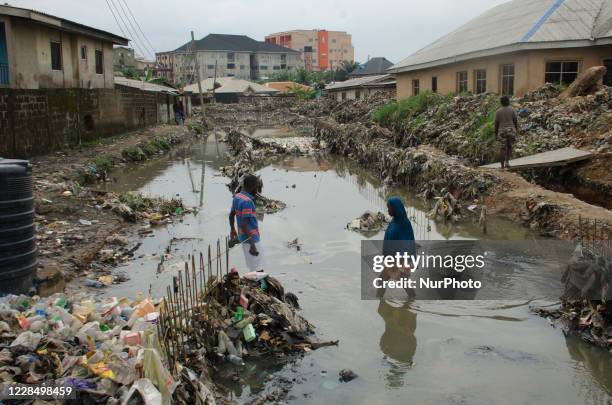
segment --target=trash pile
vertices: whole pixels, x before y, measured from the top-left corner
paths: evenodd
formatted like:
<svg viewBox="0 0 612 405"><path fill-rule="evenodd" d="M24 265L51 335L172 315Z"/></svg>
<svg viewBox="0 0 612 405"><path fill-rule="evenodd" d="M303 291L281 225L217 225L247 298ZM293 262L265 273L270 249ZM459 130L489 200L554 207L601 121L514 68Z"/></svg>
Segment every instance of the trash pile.
<svg viewBox="0 0 612 405"><path fill-rule="evenodd" d="M384 106L372 115L368 112L360 117L349 115L350 121L337 120L343 122L367 121L370 116L381 125L393 130L396 134L395 144L406 147L421 143L433 145L447 153L468 159L472 164L486 164L497 160L499 147L495 139L494 126L495 111L499 108L498 96L491 94L464 94L452 96L425 93L399 102L394 102ZM521 131L514 148L514 156L518 157L548 151L573 145L585 148L597 148L609 141L609 137L599 140L600 135L608 132L608 113L612 107L612 88L603 87L593 94L565 99L559 98L560 90L550 83L511 102L518 112Z"/></svg>
<svg viewBox="0 0 612 405"><path fill-rule="evenodd" d="M159 313L151 299L130 301L125 299L112 298L98 302L85 298L69 298L63 294L56 294L47 298L20 296L7 296L0 299L0 323L2 346L0 353L0 380L3 386L9 383L39 384L45 382L72 386L77 392L77 402L82 403L89 400L95 403L111 401L115 403L127 403L129 397L145 395L140 399L144 403L170 403L170 399L178 384L173 378L163 361L156 332Z"/></svg>
<svg viewBox="0 0 612 405"><path fill-rule="evenodd" d="M78 402L105 403L185 403L215 403L215 388L209 375L214 376L218 368L229 365L241 367L252 358L269 355L282 359L339 342L319 342L313 339L314 327L297 312L299 306L295 294L287 293L278 281L264 273L246 273L242 279L234 269L223 277L209 277L206 286L198 285L197 278L174 279L176 290L160 301L139 297L133 301L113 297L97 301L82 295L71 297L58 293L47 298L23 296L7 296L0 299L0 385L12 383L39 384L43 382L70 385L76 389ZM142 402L128 402L135 395Z"/></svg>
<svg viewBox="0 0 612 405"><path fill-rule="evenodd" d="M560 308L553 309L543 308L532 308L532 310L541 316L548 318L552 325L560 328L567 334L575 334L585 341L594 345L606 348L612 348L612 291L609 287L612 280L612 258L609 253L604 256L592 253L580 243L574 251L571 261L563 277L566 286L564 294L561 298L562 304Z"/></svg>
<svg viewBox="0 0 612 405"><path fill-rule="evenodd" d="M330 152L353 158L361 164L370 168L389 184L403 184L415 187L417 192L427 199L446 196L449 192L457 202L472 202L487 194L501 180L493 173L474 169L464 165L456 158L444 154L427 146L403 148L395 145L391 131L376 125L367 126L359 123L351 124L338 124L332 121L315 120L315 135L318 141L324 141ZM460 210L460 204L453 203L453 214Z"/></svg>
<svg viewBox="0 0 612 405"><path fill-rule="evenodd" d="M389 221L383 212L373 213L368 211L363 214L359 217L355 219L347 224L347 229L365 234L377 233L385 229Z"/></svg>
<svg viewBox="0 0 612 405"><path fill-rule="evenodd" d="M259 125L272 125L287 124L296 119L294 115L288 113L289 109L295 104L295 99L284 97L261 97L248 102L233 104L225 104L221 103L207 104L205 108L205 116L207 120L215 126L244 126L256 124Z"/></svg>

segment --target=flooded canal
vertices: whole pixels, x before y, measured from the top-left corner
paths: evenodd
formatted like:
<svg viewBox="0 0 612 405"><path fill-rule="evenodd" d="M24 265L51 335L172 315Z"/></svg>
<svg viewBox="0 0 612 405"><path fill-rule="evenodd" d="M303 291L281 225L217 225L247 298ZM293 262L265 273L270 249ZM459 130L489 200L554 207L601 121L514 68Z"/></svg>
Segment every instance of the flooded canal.
<svg viewBox="0 0 612 405"><path fill-rule="evenodd" d="M295 380L287 401L295 403L318 403L519 404L540 403L563 404L606 404L612 395L612 356L603 350L590 347L549 326L546 320L530 314L527 302L453 301L419 301L408 304L384 301L361 301L360 296L360 243L364 236L345 229L347 223L367 210L384 210L386 194L400 194L407 203L417 239L453 239L482 237L476 222L452 226L428 222L424 203L408 190L387 190L375 179L352 162L340 159L317 159L309 157L283 157L258 171L264 181L263 195L287 203L287 209L273 215L266 215L260 224L268 271L299 297L304 317L316 326L321 340L340 340L339 346L320 349L283 368L247 367L241 369L244 385L230 385L232 398L245 400L261 389L268 374L274 372ZM154 296L161 296L189 253L204 251L209 244L227 235L231 195L219 170L225 163L226 146L210 136L206 143L198 143L174 151L165 157L112 173L116 181L107 184L110 191L136 190L151 196L181 197L186 206L199 208L196 214L186 215L182 221L153 231L136 253L136 259L122 268L131 280L104 291L108 295L133 297L150 289ZM490 219L488 237L494 239L535 239L534 235L517 224ZM360 378L347 384L338 382L338 372L345 367L355 371ZM240 250L235 248L230 251L230 261L239 271L244 272L244 259ZM160 257L172 240L172 256L161 273L156 272ZM287 243L297 238L302 246L300 251L288 247ZM531 279L550 277L558 281L560 274L530 275ZM270 136L269 130L253 136ZM203 176L204 183L202 196L200 182Z"/></svg>

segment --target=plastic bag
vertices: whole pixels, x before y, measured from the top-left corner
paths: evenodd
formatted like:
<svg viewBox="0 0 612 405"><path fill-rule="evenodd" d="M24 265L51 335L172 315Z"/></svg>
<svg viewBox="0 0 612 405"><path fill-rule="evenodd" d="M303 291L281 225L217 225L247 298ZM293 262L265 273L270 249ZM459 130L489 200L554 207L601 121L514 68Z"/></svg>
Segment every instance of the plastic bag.
<svg viewBox="0 0 612 405"><path fill-rule="evenodd" d="M30 331L24 331L11 343L11 347L20 347L18 346L24 347L30 350L30 351L34 351L37 347L43 336L39 333L34 333Z"/></svg>
<svg viewBox="0 0 612 405"><path fill-rule="evenodd" d="M150 331L145 332L145 346L143 350L143 362L144 376L152 381L157 387L161 393L164 405L170 405L171 401L171 396L178 385L174 380L169 372L165 367L161 359L160 353L161 349L155 333L149 330Z"/></svg>
<svg viewBox="0 0 612 405"><path fill-rule="evenodd" d="M161 394L150 380L146 378L142 378L134 382L134 383L121 403L121 405L126 405L131 401L129 400L139 393L145 405L161 405L166 402L164 402Z"/></svg>

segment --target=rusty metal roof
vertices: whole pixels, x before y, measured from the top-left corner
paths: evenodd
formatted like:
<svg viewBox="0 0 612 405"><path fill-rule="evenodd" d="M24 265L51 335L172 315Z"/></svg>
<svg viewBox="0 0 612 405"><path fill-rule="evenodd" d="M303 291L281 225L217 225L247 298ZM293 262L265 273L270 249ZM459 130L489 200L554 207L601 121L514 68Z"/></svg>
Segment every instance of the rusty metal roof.
<svg viewBox="0 0 612 405"><path fill-rule="evenodd" d="M34 10L10 6L6 4L0 6L0 15L4 15L14 17L30 20L36 23L53 27L57 29L106 40L118 45L128 45L128 39L112 33L69 20Z"/></svg>
<svg viewBox="0 0 612 405"><path fill-rule="evenodd" d="M389 72L400 72L417 70L475 58L529 49L543 49L592 46L612 43L612 0L514 0L495 7L415 53L390 68Z"/></svg>

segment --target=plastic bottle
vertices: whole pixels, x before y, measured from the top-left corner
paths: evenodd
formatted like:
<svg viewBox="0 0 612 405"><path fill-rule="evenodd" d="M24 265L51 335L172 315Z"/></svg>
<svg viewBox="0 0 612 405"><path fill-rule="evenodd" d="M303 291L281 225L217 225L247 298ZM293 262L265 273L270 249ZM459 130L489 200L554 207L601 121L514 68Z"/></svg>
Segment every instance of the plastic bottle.
<svg viewBox="0 0 612 405"><path fill-rule="evenodd" d="M227 360L233 364L241 366L244 366L245 364L242 358L238 356L233 354L230 354L227 356Z"/></svg>

